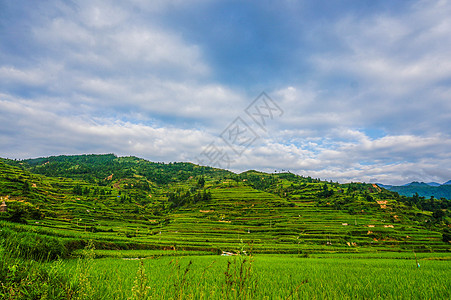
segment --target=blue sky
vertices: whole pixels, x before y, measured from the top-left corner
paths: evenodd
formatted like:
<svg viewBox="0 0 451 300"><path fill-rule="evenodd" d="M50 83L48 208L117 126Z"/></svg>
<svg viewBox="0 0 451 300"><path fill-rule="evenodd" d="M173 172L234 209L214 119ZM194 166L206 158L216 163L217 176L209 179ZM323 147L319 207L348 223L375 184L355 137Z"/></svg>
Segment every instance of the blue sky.
<svg viewBox="0 0 451 300"><path fill-rule="evenodd" d="M61 154L106 153L134 155L154 161L188 161L226 167L237 172L252 169L265 171L286 170L308 176L343 182L358 181L400 184L415 180L444 182L451 179L451 23L451 4L447 1L233 1L180 0L82 1L0 1L0 157L27 158ZM258 97L264 91L279 109L261 126L245 111L249 106L268 112ZM238 149L226 139L234 128L254 135L233 140L242 142ZM211 159L212 154L227 156L227 165Z"/></svg>

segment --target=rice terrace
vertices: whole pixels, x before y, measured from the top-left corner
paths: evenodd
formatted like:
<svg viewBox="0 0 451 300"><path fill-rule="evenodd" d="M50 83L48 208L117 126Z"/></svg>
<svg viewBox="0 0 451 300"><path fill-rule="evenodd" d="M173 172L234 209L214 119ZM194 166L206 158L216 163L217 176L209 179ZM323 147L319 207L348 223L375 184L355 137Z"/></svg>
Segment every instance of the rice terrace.
<svg viewBox="0 0 451 300"><path fill-rule="evenodd" d="M224 170L187 163L156 163L135 157L123 157L108 154L63 156L19 160L0 159L0 193L2 205L0 215L1 256L0 273L0 299L419 299L450 299L451 281L451 244L449 200L399 195L373 183L338 183L284 172L264 173L250 170L239 174Z"/></svg>

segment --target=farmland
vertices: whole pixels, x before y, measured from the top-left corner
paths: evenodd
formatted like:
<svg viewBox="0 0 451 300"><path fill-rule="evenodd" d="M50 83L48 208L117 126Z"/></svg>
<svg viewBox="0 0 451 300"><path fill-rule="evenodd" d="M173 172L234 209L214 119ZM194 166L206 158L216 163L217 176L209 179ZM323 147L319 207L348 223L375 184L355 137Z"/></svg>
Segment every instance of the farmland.
<svg viewBox="0 0 451 300"><path fill-rule="evenodd" d="M388 299L449 299L450 273L450 255L432 256L425 254L418 258L422 268L417 268L413 255L401 259L395 255L376 258L335 256L305 258L294 255L265 255L226 257L209 255L205 256L183 256L164 255L160 252L158 256L153 253L146 259L93 258L89 257L44 263L46 269L52 270L52 275L59 278L60 289L65 294L75 293L77 297L84 299L274 299L375 299L379 298ZM57 294L49 287L40 294Z"/></svg>
<svg viewBox="0 0 451 300"><path fill-rule="evenodd" d="M132 157L117 157L113 155L85 155L81 156L63 156L21 161L0 160L0 192L9 209L1 213L2 289L3 296L12 295L27 295L31 288L38 297L102 299L143 299L147 297L180 299L307 298L448 298L450 285L449 200L437 199L427 200L427 210L418 208L414 199L385 190L374 184L360 183L339 184L287 173L270 174L253 171L236 174L223 170L183 163L159 164ZM35 275L48 285L34 287L26 282ZM239 256L225 257L218 255L226 252ZM416 266L415 255L422 267Z"/></svg>

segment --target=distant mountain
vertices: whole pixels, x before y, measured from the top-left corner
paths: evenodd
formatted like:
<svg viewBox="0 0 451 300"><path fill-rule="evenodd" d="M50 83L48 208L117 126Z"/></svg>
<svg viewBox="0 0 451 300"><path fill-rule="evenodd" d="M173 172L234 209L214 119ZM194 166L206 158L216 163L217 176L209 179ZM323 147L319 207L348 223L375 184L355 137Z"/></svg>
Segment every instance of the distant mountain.
<svg viewBox="0 0 451 300"><path fill-rule="evenodd" d="M375 183L380 187L382 188L389 189L391 187L393 187L393 185L387 185L379 183Z"/></svg>
<svg viewBox="0 0 451 300"><path fill-rule="evenodd" d="M429 185L423 182L419 182L415 181L404 185L402 186L418 187L428 187Z"/></svg>
<svg viewBox="0 0 451 300"><path fill-rule="evenodd" d="M420 197L424 197L428 198L432 196L438 199L442 198L451 199L451 180L446 183L442 185L434 182L429 183L419 182L413 182L400 186L382 185L378 185L388 190L399 193L400 195L409 196L413 196L416 192Z"/></svg>
<svg viewBox="0 0 451 300"><path fill-rule="evenodd" d="M407 187L438 187L443 185L441 184L436 182L429 182L427 183L414 181L400 186L390 185L385 184L377 183L378 186L389 190L392 188ZM442 184L444 185L451 185L451 180L446 183Z"/></svg>

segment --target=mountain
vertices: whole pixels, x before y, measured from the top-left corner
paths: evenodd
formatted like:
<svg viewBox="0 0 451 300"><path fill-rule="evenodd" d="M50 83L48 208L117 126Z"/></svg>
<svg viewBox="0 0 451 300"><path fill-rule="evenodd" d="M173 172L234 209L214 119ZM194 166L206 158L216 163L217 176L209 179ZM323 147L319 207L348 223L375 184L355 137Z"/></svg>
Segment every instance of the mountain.
<svg viewBox="0 0 451 300"><path fill-rule="evenodd" d="M451 185L451 180L448 181L442 184L443 185Z"/></svg>
<svg viewBox="0 0 451 300"><path fill-rule="evenodd" d="M379 187L387 189L390 187L392 187L392 185L387 185L379 183L376 183Z"/></svg>
<svg viewBox="0 0 451 300"><path fill-rule="evenodd" d="M423 182L418 182L414 181L414 182L409 183L402 186L417 187L428 187L429 185Z"/></svg>
<svg viewBox="0 0 451 300"><path fill-rule="evenodd" d="M385 188L391 191L396 192L402 195L410 197L417 194L422 197L430 198L432 195L434 198L441 199L439 198L451 199L451 181L449 181L449 184L446 183L442 185L434 182L429 183L419 182L415 181L401 186L383 185L378 185Z"/></svg>
<svg viewBox="0 0 451 300"><path fill-rule="evenodd" d="M255 253L269 253L359 252L362 247L367 251L409 251L414 247L416 251L448 251L450 246L442 241L443 222L449 219L448 203L404 197L374 184L356 183L340 184L289 173L267 173L249 171L238 174L225 170L186 163L157 163L134 157L118 157L114 154L95 155L58 156L17 161L0 159L0 196L6 199L7 211L0 213L0 223L3 228L61 238L68 249L82 248L88 239L93 240L97 249L177 249L220 252L236 250L241 241L251 244ZM442 214L432 214L442 205L445 209Z"/></svg>

